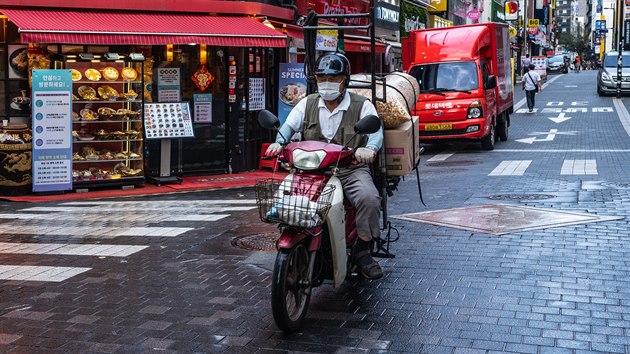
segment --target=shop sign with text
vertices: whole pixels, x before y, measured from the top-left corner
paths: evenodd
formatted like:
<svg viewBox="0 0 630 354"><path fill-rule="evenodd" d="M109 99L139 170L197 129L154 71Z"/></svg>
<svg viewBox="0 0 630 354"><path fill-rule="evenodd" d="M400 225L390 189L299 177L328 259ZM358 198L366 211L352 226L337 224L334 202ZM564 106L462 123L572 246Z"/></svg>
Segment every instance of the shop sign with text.
<svg viewBox="0 0 630 354"><path fill-rule="evenodd" d="M377 26L383 28L397 30L399 29L399 25L400 7L388 3L382 2L378 2L375 8L375 14Z"/></svg>
<svg viewBox="0 0 630 354"><path fill-rule="evenodd" d="M32 70L32 128L33 132L32 147L33 192L63 191L72 189L72 75L70 70Z"/></svg>

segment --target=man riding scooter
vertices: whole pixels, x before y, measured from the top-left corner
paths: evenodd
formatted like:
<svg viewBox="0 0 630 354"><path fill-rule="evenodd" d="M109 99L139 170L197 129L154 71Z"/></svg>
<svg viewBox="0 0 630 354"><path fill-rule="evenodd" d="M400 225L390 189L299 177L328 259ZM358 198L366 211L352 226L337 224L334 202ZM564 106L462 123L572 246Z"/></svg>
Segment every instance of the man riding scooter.
<svg viewBox="0 0 630 354"><path fill-rule="evenodd" d="M302 140L315 140L351 147L355 152L355 158L359 163L356 167L343 171L338 174L346 197L356 210L356 225L359 237L353 250L352 261L357 265L361 275L369 279L380 279L383 275L383 271L379 264L372 258L370 251L370 243L373 238L380 237L380 214L381 198L373 181L368 164L372 163L382 146L383 138L382 127L378 132L368 135L367 141L360 139L351 140L354 135L353 127L359 120L370 115L377 115L375 107L367 98L347 91L350 78L350 64L346 57L338 53L327 53L318 58L314 74L317 80L318 93L312 94L301 100L293 109L280 129L276 142L270 145L266 152L266 156L276 156L283 150L284 137L289 138L297 132L302 132Z"/></svg>

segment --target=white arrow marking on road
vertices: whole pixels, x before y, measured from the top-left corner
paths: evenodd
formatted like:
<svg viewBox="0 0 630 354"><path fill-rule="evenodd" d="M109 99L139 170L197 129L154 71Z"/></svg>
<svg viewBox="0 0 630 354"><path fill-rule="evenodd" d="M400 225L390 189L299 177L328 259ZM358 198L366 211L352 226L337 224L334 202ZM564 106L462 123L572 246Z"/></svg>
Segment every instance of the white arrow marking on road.
<svg viewBox="0 0 630 354"><path fill-rule="evenodd" d="M579 86L577 85L565 85L564 87L570 88L577 87Z"/></svg>
<svg viewBox="0 0 630 354"><path fill-rule="evenodd" d="M556 123L560 123L563 122L572 118L573 117L565 117L565 113L560 113L559 112L558 117L550 117L548 118Z"/></svg>
<svg viewBox="0 0 630 354"><path fill-rule="evenodd" d="M534 142L539 142L550 141L554 140L555 136L558 132L557 129L552 129L547 133L540 133L538 132L530 134L531 135L547 134L547 137L543 138L544 139L539 139L536 137L515 140L518 142L527 143L527 144L531 144Z"/></svg>

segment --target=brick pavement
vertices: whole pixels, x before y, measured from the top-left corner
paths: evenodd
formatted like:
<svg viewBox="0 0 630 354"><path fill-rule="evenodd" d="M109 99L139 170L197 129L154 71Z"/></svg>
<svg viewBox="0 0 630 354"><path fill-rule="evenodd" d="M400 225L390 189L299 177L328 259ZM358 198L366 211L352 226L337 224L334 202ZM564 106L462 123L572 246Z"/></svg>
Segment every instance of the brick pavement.
<svg viewBox="0 0 630 354"><path fill-rule="evenodd" d="M124 258L65 257L62 264L56 255L0 255L0 264L59 265L94 268L61 283L0 281L0 352L188 352L265 353L288 352L347 353L405 352L410 353L580 353L595 352L628 353L630 349L630 253L628 220L622 220L517 233L498 236L402 221L393 221L403 237L394 247L397 258L381 261L387 275L380 281L353 280L336 289L326 285L316 289L304 331L289 336L277 331L270 313L269 296L271 253L253 252L230 247L230 240L237 235L275 230L259 223L252 212L244 211L229 222L208 223L178 237L143 238L123 236L106 240L112 244L150 246L146 249ZM551 152L534 154L535 165L522 176L504 176L489 183L487 174L502 160L525 153L512 151L524 147L515 141L536 130L547 131L552 124L542 114L524 115L514 115L510 141L498 144L495 152L480 152L477 146L464 147L441 166L422 165L422 180L427 208L419 206L414 176L407 179L393 199L391 214L448 208L474 204L500 193L544 193L559 196L550 200L522 200L521 205L621 216L629 215L628 154L605 152ZM586 114L561 127L594 133L554 141L553 149L624 147L628 139L613 115ZM560 176L563 158L596 158L599 176ZM557 79L558 87L545 90L538 100L541 107L547 95L573 96L562 85L592 85L594 74L586 72ZM75 237L54 236L2 235L2 242L76 242ZM193 194L195 198L232 199L240 195L253 199L252 190L235 190ZM190 222L182 221L165 225L158 221L153 226L190 227ZM181 198L183 205L191 194L143 199ZM596 105L611 105L609 98L594 98ZM442 151L443 147L430 147L426 157ZM101 242L99 237L84 237L83 243ZM20 204L2 204L9 209L23 208ZM595 129L600 125L608 126L609 130Z"/></svg>

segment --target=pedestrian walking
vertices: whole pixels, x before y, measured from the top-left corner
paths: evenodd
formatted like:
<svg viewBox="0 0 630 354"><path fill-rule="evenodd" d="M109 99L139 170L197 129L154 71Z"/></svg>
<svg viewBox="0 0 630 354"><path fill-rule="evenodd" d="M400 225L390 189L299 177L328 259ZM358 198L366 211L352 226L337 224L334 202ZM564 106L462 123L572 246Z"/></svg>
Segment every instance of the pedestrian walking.
<svg viewBox="0 0 630 354"><path fill-rule="evenodd" d="M531 63L531 58L530 60L529 54L525 54L527 55L523 58L521 58L521 66L523 75L526 71L527 73L528 68Z"/></svg>
<svg viewBox="0 0 630 354"><path fill-rule="evenodd" d="M522 87L525 91L529 112L533 112L533 109L535 105L535 96L537 92L542 92L541 78L539 74L533 70L536 68L533 64L530 64L527 71L523 76L523 83Z"/></svg>

